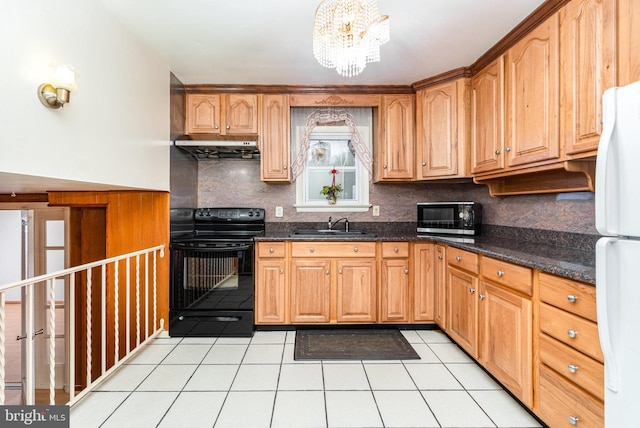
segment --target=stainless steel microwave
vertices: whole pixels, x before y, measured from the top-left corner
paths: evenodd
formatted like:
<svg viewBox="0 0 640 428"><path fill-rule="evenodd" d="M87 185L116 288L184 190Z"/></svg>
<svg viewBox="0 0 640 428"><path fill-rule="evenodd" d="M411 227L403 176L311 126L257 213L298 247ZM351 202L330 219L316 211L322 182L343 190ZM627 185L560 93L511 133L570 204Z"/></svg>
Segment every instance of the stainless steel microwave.
<svg viewBox="0 0 640 428"><path fill-rule="evenodd" d="M476 235L480 233L482 218L482 209L481 204L472 202L425 202L417 204L417 233L422 234L431 234L438 235L442 234L451 235Z"/></svg>

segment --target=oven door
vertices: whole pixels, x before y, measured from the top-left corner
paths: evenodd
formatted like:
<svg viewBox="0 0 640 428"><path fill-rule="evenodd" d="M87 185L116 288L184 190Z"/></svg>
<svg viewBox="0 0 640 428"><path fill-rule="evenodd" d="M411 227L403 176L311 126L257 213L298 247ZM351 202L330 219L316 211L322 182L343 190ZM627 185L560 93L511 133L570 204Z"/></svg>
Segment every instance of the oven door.
<svg viewBox="0 0 640 428"><path fill-rule="evenodd" d="M169 328L171 336L251 336L253 329L254 285L254 276L253 261L254 257L253 244L223 244L171 243L171 276L170 317Z"/></svg>

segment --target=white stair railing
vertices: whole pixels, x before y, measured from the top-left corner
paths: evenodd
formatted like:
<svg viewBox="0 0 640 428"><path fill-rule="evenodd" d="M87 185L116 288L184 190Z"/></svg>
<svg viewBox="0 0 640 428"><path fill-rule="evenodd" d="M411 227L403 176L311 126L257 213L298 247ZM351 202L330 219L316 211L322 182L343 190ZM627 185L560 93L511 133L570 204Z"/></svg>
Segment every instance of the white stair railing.
<svg viewBox="0 0 640 428"><path fill-rule="evenodd" d="M27 340L23 357L26 362L23 385L24 405L35 405L35 372L34 339L46 329L35 330L34 297L37 288L48 287L46 322L49 335L47 346L48 350L49 384L49 404L54 406L56 391L55 348L56 305L55 280L68 280L69 292L66 298L68 329L69 354L66 359L69 369L69 378L64 380L69 384L69 400L66 404L72 405L89 392L140 349L164 330L164 319L157 318L157 254L164 258L165 246L162 245L110 258L0 286L0 405L5 405L6 372L6 327L5 294L9 290L25 288L25 318L26 331L23 336L18 338ZM85 387L76 394L75 379L76 331L76 273L84 273L86 277L85 291L86 295L86 325L84 331L86 362ZM94 349L96 342L93 337L93 301L93 271L97 267L101 272L100 309L100 335L99 339L100 375L94 378L93 355L97 353ZM120 355L120 310L125 310L125 355ZM125 308L120 308L120 275L125 276ZM107 307L112 308L113 328L108 330ZM110 344L113 349L113 364L108 363L108 350ZM135 285L133 302L131 298L131 277L133 273ZM144 255L144 279L140 274L141 255ZM112 288L113 300L108 301L108 287ZM135 343L132 349L131 337L132 329L135 336ZM121 273L120 264L124 259L125 271ZM132 326L131 314L133 310L136 316ZM107 270L110 265L114 268L108 275ZM140 296L144 289L144 297ZM135 265L131 270L132 261Z"/></svg>

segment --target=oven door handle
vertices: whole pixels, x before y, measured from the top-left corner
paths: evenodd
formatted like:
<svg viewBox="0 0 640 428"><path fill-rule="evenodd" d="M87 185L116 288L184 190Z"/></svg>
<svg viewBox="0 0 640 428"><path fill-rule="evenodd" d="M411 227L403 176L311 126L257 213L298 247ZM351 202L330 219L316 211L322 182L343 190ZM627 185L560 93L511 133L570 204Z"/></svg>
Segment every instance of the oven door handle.
<svg viewBox="0 0 640 428"><path fill-rule="evenodd" d="M173 243L175 244L171 244L171 248L190 251L190 252L207 253L214 253L219 252L240 251L249 250L253 244L248 244L244 245L228 247L194 247L187 244Z"/></svg>

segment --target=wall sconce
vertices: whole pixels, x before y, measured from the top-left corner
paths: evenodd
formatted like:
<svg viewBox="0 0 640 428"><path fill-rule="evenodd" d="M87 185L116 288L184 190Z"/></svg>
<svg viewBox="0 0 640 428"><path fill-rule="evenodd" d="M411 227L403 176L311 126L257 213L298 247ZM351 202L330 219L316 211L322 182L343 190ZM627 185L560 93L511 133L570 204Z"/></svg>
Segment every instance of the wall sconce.
<svg viewBox="0 0 640 428"><path fill-rule="evenodd" d="M51 73L50 82L41 84L38 89L38 96L43 105L48 108L57 109L63 106L70 101L70 93L77 89L77 72L75 68L69 65L59 64L53 64Z"/></svg>

